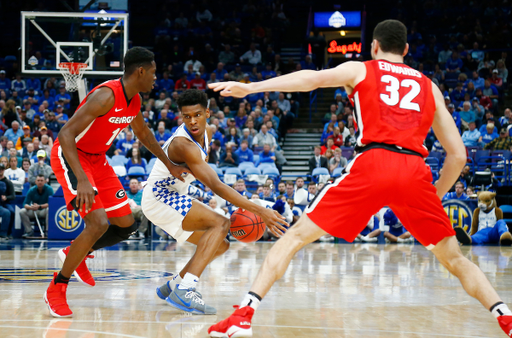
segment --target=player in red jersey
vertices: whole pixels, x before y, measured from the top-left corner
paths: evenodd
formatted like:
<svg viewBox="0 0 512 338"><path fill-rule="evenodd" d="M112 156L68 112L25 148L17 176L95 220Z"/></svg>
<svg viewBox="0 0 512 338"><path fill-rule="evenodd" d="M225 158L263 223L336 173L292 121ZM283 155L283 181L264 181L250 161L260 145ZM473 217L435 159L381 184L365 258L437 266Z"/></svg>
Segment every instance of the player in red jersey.
<svg viewBox="0 0 512 338"><path fill-rule="evenodd" d="M458 278L469 295L477 299L498 318L499 324L508 335L512 337L512 313L499 297L480 269L461 254L452 226L441 204L441 199L455 182L466 161L466 151L454 122L446 108L440 90L422 74L403 64L403 57L408 51L406 26L395 20L387 20L378 24L374 30L371 51L373 62L347 62L333 69L318 71L305 70L265 81L248 84L229 82L210 84L211 88L225 96L244 97L252 93L272 91L286 92L309 91L319 88L344 86L349 93L356 110L358 154L348 166L342 176L324 187L307 208L300 219L270 250L251 288L239 307L230 317L210 327L209 334L213 337L252 337L251 320L254 312L275 281L283 275L295 253L304 246L328 233L352 242L366 225L368 219L384 206L388 205L416 239L430 250L447 269ZM429 152L422 146L431 125L447 153L441 177L435 187L431 184L432 176L423 159ZM352 196L349 201L342 196Z"/></svg>
<svg viewBox="0 0 512 338"><path fill-rule="evenodd" d="M60 272L56 273L44 296L51 314L56 317L68 317L72 315L66 300L66 291L69 279L74 272L78 280L90 286L94 286L94 281L85 262L92 251L121 242L129 237L138 228L132 215L124 189L106 158L105 154L117 136L126 126L131 125L135 134L144 145L166 165L172 175L183 180L181 176L185 169L172 164L144 122L140 109L141 103L139 92L150 92L156 79L154 54L145 48L135 47L126 52L124 59L124 74L122 78L105 82L94 88L81 103L74 115L62 129L52 149L51 158L52 168L63 190L68 210L76 209L87 225L82 232L69 247L63 249L58 253L64 264Z"/></svg>

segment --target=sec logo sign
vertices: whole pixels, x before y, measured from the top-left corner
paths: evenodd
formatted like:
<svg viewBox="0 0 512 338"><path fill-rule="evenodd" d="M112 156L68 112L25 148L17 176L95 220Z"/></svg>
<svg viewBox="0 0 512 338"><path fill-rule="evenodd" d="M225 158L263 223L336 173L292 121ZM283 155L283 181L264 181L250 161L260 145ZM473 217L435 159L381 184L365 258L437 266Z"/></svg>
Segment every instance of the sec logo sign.
<svg viewBox="0 0 512 338"><path fill-rule="evenodd" d="M451 224L455 227L462 227L466 232L470 233L471 229L472 222L472 218L473 214L470 207L465 203L458 200L447 200L442 202L442 204L450 220Z"/></svg>
<svg viewBox="0 0 512 338"><path fill-rule="evenodd" d="M79 214L74 210L68 211L66 206L63 206L56 212L55 217L55 223L57 227L61 230L65 232L73 232L79 228L83 221Z"/></svg>

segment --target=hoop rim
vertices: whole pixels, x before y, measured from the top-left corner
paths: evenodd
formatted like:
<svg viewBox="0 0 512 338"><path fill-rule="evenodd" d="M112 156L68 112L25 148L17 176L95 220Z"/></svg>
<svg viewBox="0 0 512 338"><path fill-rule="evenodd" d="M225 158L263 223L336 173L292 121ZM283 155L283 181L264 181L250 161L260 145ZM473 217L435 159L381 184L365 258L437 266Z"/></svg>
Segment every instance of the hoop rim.
<svg viewBox="0 0 512 338"><path fill-rule="evenodd" d="M61 72L66 70L67 69L70 73L75 75L79 74L81 70L88 67L88 63L74 62L61 62L63 63L59 63L59 68Z"/></svg>

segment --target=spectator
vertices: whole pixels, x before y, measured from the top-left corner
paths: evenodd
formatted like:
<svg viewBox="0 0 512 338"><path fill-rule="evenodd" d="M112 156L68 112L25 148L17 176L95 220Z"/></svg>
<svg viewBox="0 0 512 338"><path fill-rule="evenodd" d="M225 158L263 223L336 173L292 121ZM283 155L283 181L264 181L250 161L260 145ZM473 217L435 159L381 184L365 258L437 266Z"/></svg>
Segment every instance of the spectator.
<svg viewBox="0 0 512 338"><path fill-rule="evenodd" d="M295 190L294 189L294 183L291 181L286 181L285 186L285 191L284 195L288 200L288 198L293 199L294 197Z"/></svg>
<svg viewBox="0 0 512 338"><path fill-rule="evenodd" d="M506 128L502 128L500 131L499 137L493 140L484 146L484 149L495 150L511 150L512 143L512 139L508 134L508 132Z"/></svg>
<svg viewBox="0 0 512 338"><path fill-rule="evenodd" d="M216 70L213 72L216 76L216 79L223 79L225 74L227 74L227 72L224 68L224 64L226 64L222 62L218 62Z"/></svg>
<svg viewBox="0 0 512 338"><path fill-rule="evenodd" d="M260 51L256 49L256 47L255 43L251 43L250 46L250 50L243 54L240 58L240 62L246 62L250 64L255 66L261 63L262 56Z"/></svg>
<svg viewBox="0 0 512 338"><path fill-rule="evenodd" d="M211 145L210 152L208 158L208 163L210 163L218 165L222 154L221 147L221 142L218 140L214 140Z"/></svg>
<svg viewBox="0 0 512 338"><path fill-rule="evenodd" d="M477 88L475 91L475 96L479 101L480 105L484 107L484 109L488 110L492 108L493 104L490 98L484 95L483 94L482 88Z"/></svg>
<svg viewBox="0 0 512 338"><path fill-rule="evenodd" d="M9 163L10 167L9 168L5 170L5 176L12 182L16 195L21 195L23 190L23 186L25 182L25 175L26 177L24 170L20 168L18 168L18 161L17 157L12 157L9 159Z"/></svg>
<svg viewBox="0 0 512 338"><path fill-rule="evenodd" d="M224 140L226 144L230 144L237 147L240 145L240 139L237 132L237 128L235 127L230 127L229 129L229 133L225 138Z"/></svg>
<svg viewBox="0 0 512 338"><path fill-rule="evenodd" d="M459 105L459 103L463 101L466 92L463 88L463 84L462 82L458 82L455 89L450 93L450 98L453 103L457 106Z"/></svg>
<svg viewBox="0 0 512 338"><path fill-rule="evenodd" d="M490 80L493 85L499 90L500 89L502 89L503 83L503 79L498 76L499 72L496 68L492 72L492 76Z"/></svg>
<svg viewBox="0 0 512 338"><path fill-rule="evenodd" d="M6 77L6 73L5 70L0 70L0 90L4 90L7 93L9 93L11 88L11 81L10 79Z"/></svg>
<svg viewBox="0 0 512 338"><path fill-rule="evenodd" d="M15 196L14 188L12 182L6 177L4 175L6 167L3 163L0 163L0 216L2 220L0 227L0 241L4 241L9 239L9 235L11 223L11 217L14 213L14 209L8 202L13 200Z"/></svg>
<svg viewBox="0 0 512 338"><path fill-rule="evenodd" d="M250 132L249 128L245 128L242 130L243 134L241 138L240 137L240 142L243 143L243 141L246 141L249 145L252 144L253 140L253 137Z"/></svg>
<svg viewBox="0 0 512 338"><path fill-rule="evenodd" d="M168 71L164 71L162 75L162 80L161 78L158 82L158 90L166 92L170 92L174 90L175 86L175 84L173 80L169 77L169 73Z"/></svg>
<svg viewBox="0 0 512 338"><path fill-rule="evenodd" d="M313 62L312 61L311 55L307 54L305 57L305 60L301 61L300 63L303 70L309 69L310 70L316 70L317 68Z"/></svg>
<svg viewBox="0 0 512 338"><path fill-rule="evenodd" d="M321 147L321 154L324 155L326 151L326 150L330 149L334 151L337 147L334 144L334 140L332 138L328 138L326 142L326 145L322 146Z"/></svg>
<svg viewBox="0 0 512 338"><path fill-rule="evenodd" d="M157 130L156 134L155 132L155 137L158 142L161 146L171 137L171 134L170 134L166 131L165 124L164 122L160 122L158 125ZM130 143L133 144L133 142Z"/></svg>
<svg viewBox="0 0 512 338"><path fill-rule="evenodd" d="M321 156L321 147L319 146L315 146L314 149L314 155L311 159L310 157L308 164L309 164L309 169L310 175L312 175L313 169L321 167L328 169L329 169L328 161L325 157Z"/></svg>
<svg viewBox="0 0 512 338"><path fill-rule="evenodd" d="M237 115L235 118L235 124L237 128L242 128L245 124L247 120L247 116L244 108L239 108Z"/></svg>
<svg viewBox="0 0 512 338"><path fill-rule="evenodd" d="M30 167L32 164L31 160L28 158L24 158L22 161L22 168L25 173L25 183L29 182L28 181L28 174Z"/></svg>
<svg viewBox="0 0 512 338"><path fill-rule="evenodd" d="M469 185L471 182L473 178L471 174L469 165L466 165L462 170L459 179L466 187L467 185L469 190ZM472 195L468 193L468 197L470 195Z"/></svg>
<svg viewBox="0 0 512 338"><path fill-rule="evenodd" d="M271 149L271 148L270 144L266 143L263 146L263 151L259 153L259 157L256 163L256 167L257 166L261 163L275 163L276 159L276 155L275 154Z"/></svg>
<svg viewBox="0 0 512 338"><path fill-rule="evenodd" d="M288 112L291 110L291 105L289 100L285 99L285 97L284 93L279 93L279 99L277 100L277 104L278 106L282 111L287 113Z"/></svg>
<svg viewBox="0 0 512 338"><path fill-rule="evenodd" d="M163 124L166 131L172 129L172 128L176 123L174 120L174 114L168 110L163 108L160 112L160 118L157 122L157 125Z"/></svg>
<svg viewBox="0 0 512 338"><path fill-rule="evenodd" d="M335 169L339 167L344 168L347 166L347 160L346 158L342 156L342 152L340 148L336 148L334 151L334 156L330 159L329 164L329 170L331 174Z"/></svg>
<svg viewBox="0 0 512 338"><path fill-rule="evenodd" d="M473 121L468 124L469 129L464 132L462 136L462 140L465 146L468 147L474 147L478 146L478 141L480 137L480 133L476 128L476 123Z"/></svg>
<svg viewBox="0 0 512 338"><path fill-rule="evenodd" d="M57 135L61 128L61 124L58 120L55 113L53 112L49 112L48 114L48 118L46 122L47 129L52 131L53 135ZM60 113L58 113L61 119L60 121L64 123L61 123L64 124L67 122L67 115L63 114L62 111L62 106L58 105L57 110L60 110ZM62 119L65 115L66 119Z"/></svg>
<svg viewBox="0 0 512 338"><path fill-rule="evenodd" d="M240 163L245 162L252 162L254 161L253 152L252 150L248 148L248 141L246 140L242 140L240 146L235 153L237 154Z"/></svg>
<svg viewBox="0 0 512 338"><path fill-rule="evenodd" d="M165 103L166 103L167 96L166 91L161 91L159 94L158 100L155 101L155 109L159 111L163 108Z"/></svg>
<svg viewBox="0 0 512 338"><path fill-rule="evenodd" d="M178 93L181 93L183 91L191 88L190 83L187 79L187 74L185 73L183 74L182 74L180 79L176 82L175 89Z"/></svg>
<svg viewBox="0 0 512 338"><path fill-rule="evenodd" d="M499 59L501 60L498 60L496 66L496 70L498 70L498 77L502 79L504 84L508 83L507 82L508 76L508 71L506 67L505 63L503 59Z"/></svg>
<svg viewBox="0 0 512 338"><path fill-rule="evenodd" d="M330 121L324 124L324 131L326 131L329 124L332 123L332 126L333 128L338 126L338 118L335 113L331 114L331 118ZM341 133L341 128L340 131Z"/></svg>
<svg viewBox="0 0 512 338"><path fill-rule="evenodd" d="M68 112L70 108L70 105L71 97L66 91L65 84L61 84L59 88L59 93L55 96L55 100L54 105L60 105L58 104L64 105L64 107Z"/></svg>
<svg viewBox="0 0 512 338"><path fill-rule="evenodd" d="M119 141L118 140L117 146L116 155L126 155L127 151L132 148L132 146L134 142L133 138L133 134L129 129L126 133L126 138Z"/></svg>
<svg viewBox="0 0 512 338"><path fill-rule="evenodd" d="M241 67L239 63L238 63L235 65L235 69L229 73L229 79L230 77L231 81L235 81L239 82L243 80L244 76L244 74L241 70Z"/></svg>
<svg viewBox="0 0 512 338"><path fill-rule="evenodd" d="M482 95L487 96L492 102L492 106L497 108L498 104L498 100L499 94L497 88L493 85L489 79L486 79L484 83L484 87L480 88L482 89Z"/></svg>
<svg viewBox="0 0 512 338"><path fill-rule="evenodd" d="M273 193L271 188L272 184L266 183L263 186L263 192L259 193L259 197L260 199L272 202L276 202L275 197Z"/></svg>
<svg viewBox="0 0 512 338"><path fill-rule="evenodd" d="M14 143L12 144L16 144L17 140L24 135L23 131L18 127L20 126L19 122L15 121L12 122L12 127L6 131L4 135L11 141Z"/></svg>
<svg viewBox="0 0 512 338"><path fill-rule="evenodd" d="M131 235L129 239L145 239L145 234L148 228L148 220L142 211L141 205L142 195L142 190L139 188L140 182L135 178L130 179L129 188L126 192L127 197L129 205L135 220L141 222L138 228L136 234Z"/></svg>
<svg viewBox="0 0 512 338"><path fill-rule="evenodd" d="M487 111L482 124L480 128L479 129L480 134L482 135L486 133L488 124L492 124L493 128L493 133L494 131L497 135L498 133L498 127L497 129L496 124L497 122L499 127L499 121L495 120L492 113L493 112Z"/></svg>
<svg viewBox="0 0 512 338"><path fill-rule="evenodd" d="M36 156L37 151L35 150L34 145L32 142L32 140L31 138L29 142L22 150L18 151L22 158L26 158L30 159L35 156Z"/></svg>
<svg viewBox="0 0 512 338"><path fill-rule="evenodd" d="M27 88L25 80L23 80L20 73L17 73L15 78L16 79L11 82L11 91L14 92L14 91L19 92L20 96L23 96Z"/></svg>
<svg viewBox="0 0 512 338"><path fill-rule="evenodd" d="M486 145L495 139L499 137L498 133L495 130L496 128L493 123L488 123L486 127L486 131L485 133L481 133L481 135L479 139L479 143L483 144L484 146Z"/></svg>
<svg viewBox="0 0 512 338"><path fill-rule="evenodd" d="M270 61L268 64L267 62L266 68L265 70L261 72L261 74L263 79L267 79L272 78L277 76L276 72L273 70L272 69L272 64Z"/></svg>
<svg viewBox="0 0 512 338"><path fill-rule="evenodd" d="M214 74L214 72L210 74L210 79L206 82L207 84L208 86L208 84L220 82L217 77L215 72Z"/></svg>
<svg viewBox="0 0 512 338"><path fill-rule="evenodd" d="M214 211L219 214L223 216L226 216L226 211L225 211L221 208L218 205L216 198L211 198L208 202L209 207L213 209L213 211Z"/></svg>
<svg viewBox="0 0 512 338"><path fill-rule="evenodd" d="M35 183L36 177L42 174L48 183L49 177L53 172L50 166L47 164L45 162L47 155L44 150L39 150L37 153L38 162L30 166L28 176L29 182L32 187Z"/></svg>
<svg viewBox="0 0 512 338"><path fill-rule="evenodd" d="M239 163L239 159L237 154L236 153L232 151L232 147L229 143L228 145L227 143L225 153L221 154L219 167L238 167Z"/></svg>
<svg viewBox="0 0 512 338"><path fill-rule="evenodd" d="M139 148L133 148L131 152L131 156L125 166L126 166L127 172L131 167L135 167L137 166L142 167L146 172L146 163L143 161L140 150Z"/></svg>
<svg viewBox="0 0 512 338"><path fill-rule="evenodd" d="M471 109L471 105L469 101L465 101L463 104L463 110L459 113L461 118L461 122L464 128L468 128L469 123L471 122L475 122L476 120L476 116L475 112Z"/></svg>
<svg viewBox="0 0 512 338"><path fill-rule="evenodd" d="M344 146L344 139L343 135L340 134L340 129L339 127L335 127L333 130L333 134L327 137L327 139L332 138L335 146L338 147Z"/></svg>
<svg viewBox="0 0 512 338"><path fill-rule="evenodd" d="M269 144L271 148L271 151L274 151L277 145L275 137L269 133L268 134L268 129L266 125L262 125L260 131L253 139L253 146L257 146L261 147L265 144Z"/></svg>
<svg viewBox="0 0 512 338"><path fill-rule="evenodd" d="M439 52L438 57L438 63L441 65L445 65L448 60L451 56L452 52L450 49L449 44L445 44L443 47L443 50Z"/></svg>
<svg viewBox="0 0 512 338"><path fill-rule="evenodd" d="M463 64L462 60L459 57L458 53L454 51L453 53L452 51L451 57L447 60L446 65L446 71L449 72L454 72L458 73L461 71Z"/></svg>
<svg viewBox="0 0 512 338"><path fill-rule="evenodd" d="M348 128L349 130L349 136L348 134L345 138L345 144L344 142L345 147L355 147L357 144L357 139L355 133L355 128L352 126ZM336 143L335 144L336 146Z"/></svg>
<svg viewBox="0 0 512 338"><path fill-rule="evenodd" d="M16 151L17 150L22 150L23 146L23 142L25 138L30 138L31 141L30 128L31 127L25 126L22 129L23 134L17 140L15 144Z"/></svg>
<svg viewBox="0 0 512 338"><path fill-rule="evenodd" d="M201 77L201 73L199 72L195 72L194 74L195 78L190 81L190 87L199 90L205 91L206 89L206 82Z"/></svg>
<svg viewBox="0 0 512 338"><path fill-rule="evenodd" d="M46 154L50 154L53 146L53 142L52 140L48 135L44 134L42 135L41 136L41 141L39 147L39 149L45 150ZM42 130L44 133L44 129ZM43 127L45 128L47 127Z"/></svg>
<svg viewBox="0 0 512 338"><path fill-rule="evenodd" d="M477 42L475 42L474 41L473 48L470 52L471 56L475 61L479 62L483 61L485 55L483 51L479 49L479 46Z"/></svg>
<svg viewBox="0 0 512 338"><path fill-rule="evenodd" d="M245 181L242 179L238 179L234 185L234 189L243 196L248 197L246 198L250 199L252 195L251 193L247 191L245 184Z"/></svg>
<svg viewBox="0 0 512 338"><path fill-rule="evenodd" d="M54 193L53 189L46 183L46 179L44 175L38 175L35 181L35 186L29 189L24 201L24 207L20 211L20 217L25 230L25 232L22 237L25 238L34 236L30 221L32 219L38 218L47 220L45 221L48 226L48 219L49 197L53 195Z"/></svg>
<svg viewBox="0 0 512 338"><path fill-rule="evenodd" d="M455 192L449 192L444 196L442 200L448 200L452 199L461 200L469 200L469 198L464 192L464 186L462 182L458 181L455 185Z"/></svg>

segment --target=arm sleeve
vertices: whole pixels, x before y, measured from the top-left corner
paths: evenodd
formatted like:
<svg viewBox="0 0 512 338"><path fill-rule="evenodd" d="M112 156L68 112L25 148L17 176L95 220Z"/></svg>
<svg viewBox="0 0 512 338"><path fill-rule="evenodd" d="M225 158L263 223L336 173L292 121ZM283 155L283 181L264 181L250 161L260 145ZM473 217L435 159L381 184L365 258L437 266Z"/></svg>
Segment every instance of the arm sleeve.
<svg viewBox="0 0 512 338"><path fill-rule="evenodd" d="M32 192L30 189L26 196L23 203L23 207L28 204L29 206L32 202Z"/></svg>
<svg viewBox="0 0 512 338"><path fill-rule="evenodd" d="M35 184L35 179L36 179L34 171L34 167L32 165L29 169L28 174L29 183L32 185Z"/></svg>
<svg viewBox="0 0 512 338"><path fill-rule="evenodd" d="M7 188L6 193L6 197L8 201L14 200L15 198L15 193L13 183L9 180L7 178L6 182Z"/></svg>

